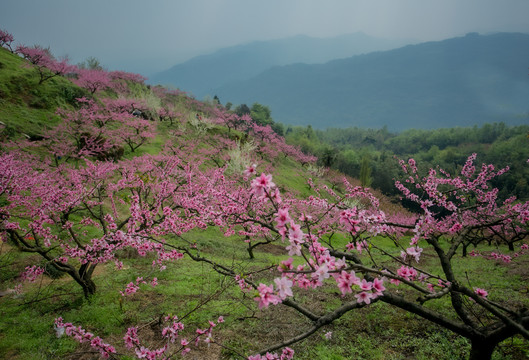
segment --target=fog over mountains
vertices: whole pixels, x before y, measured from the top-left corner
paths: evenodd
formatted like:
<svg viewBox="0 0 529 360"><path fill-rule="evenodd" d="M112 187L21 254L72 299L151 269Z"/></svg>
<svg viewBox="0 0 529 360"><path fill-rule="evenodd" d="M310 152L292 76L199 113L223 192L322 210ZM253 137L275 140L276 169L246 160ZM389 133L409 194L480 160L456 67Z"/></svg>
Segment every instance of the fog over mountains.
<svg viewBox="0 0 529 360"><path fill-rule="evenodd" d="M253 77L272 67L297 63L313 64L324 63L328 61L381 50L386 50L399 47L409 43L410 41L379 39L360 32L331 38L317 38L301 35L282 39L266 41L258 41L236 46L221 49L211 54L198 56L150 77L150 82L165 85L171 85L191 93L199 99L208 95L213 96L212 92L221 86Z"/></svg>
<svg viewBox="0 0 529 360"><path fill-rule="evenodd" d="M293 125L311 125L318 128L355 126L377 128L385 126L392 130L401 130L409 128L431 128L478 125L486 122L527 123L529 110L529 35L517 33L502 33L482 35L472 33L462 37L401 47L383 51L383 42L371 42L373 52L369 52L367 44L371 41L365 34L354 35L367 41L362 49L363 54L326 62L330 56L345 57L345 48L340 55L335 45L326 44L328 51L316 51L313 45L293 49L295 41L314 44L313 39L302 37L278 41L274 44L258 43L222 50L209 56L198 57L160 74L153 81L173 85L185 91L190 91L198 97L206 95L217 95L223 103L230 101L235 104L258 102L270 106L274 120ZM295 63L305 53L305 63ZM386 42L386 48L392 48L391 44ZM334 39L336 45L340 40Z"/></svg>

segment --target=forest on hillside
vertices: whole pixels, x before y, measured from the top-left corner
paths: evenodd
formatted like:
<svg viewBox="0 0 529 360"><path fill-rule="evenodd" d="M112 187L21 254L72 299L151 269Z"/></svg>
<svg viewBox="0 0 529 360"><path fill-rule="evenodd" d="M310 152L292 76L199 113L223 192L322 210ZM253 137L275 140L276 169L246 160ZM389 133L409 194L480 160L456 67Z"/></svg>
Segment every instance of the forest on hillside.
<svg viewBox="0 0 529 360"><path fill-rule="evenodd" d="M399 159L407 160L412 158L423 165L424 169L433 168L440 168L451 174L458 173L470 154L477 153L477 163L495 164L499 168L509 167L511 176L496 178L492 183L500 189L500 198L505 199L511 196L515 196L521 199L529 199L529 166L527 162L529 155L529 125L508 125L503 122L487 123L480 126L441 128L428 130L422 129L410 129L400 132L393 132L384 127L377 129L353 127L349 128L328 128L324 130L315 129L311 126L290 126L274 121L270 107L256 102L250 106L243 104L235 106L228 102L225 108L240 116L247 114L258 124L264 126L269 125L278 135L285 136L287 143L299 147L303 152L317 156L320 167L334 169L359 180L363 186L372 187L391 197L401 195L394 185L400 174L397 164ZM213 103L220 105L219 99L215 96Z"/></svg>
<svg viewBox="0 0 529 360"><path fill-rule="evenodd" d="M500 168L509 166L511 176L495 179L494 184L500 188L500 197L504 199L514 195L525 200L529 195L529 167L527 160L529 153L529 125L509 126L502 122L470 127L443 128L432 130L409 129L399 133L389 132L387 128L377 129L348 128L344 129L332 128L325 130L315 130L310 127L288 127L285 133L288 142L300 146L302 150L318 156L320 166L330 167L361 180L362 185L374 187L387 195L394 196L398 194L393 181L399 177L396 158L405 160L412 158L424 165L424 169L438 167L452 174L461 169L469 155L477 153L477 163L492 163Z"/></svg>

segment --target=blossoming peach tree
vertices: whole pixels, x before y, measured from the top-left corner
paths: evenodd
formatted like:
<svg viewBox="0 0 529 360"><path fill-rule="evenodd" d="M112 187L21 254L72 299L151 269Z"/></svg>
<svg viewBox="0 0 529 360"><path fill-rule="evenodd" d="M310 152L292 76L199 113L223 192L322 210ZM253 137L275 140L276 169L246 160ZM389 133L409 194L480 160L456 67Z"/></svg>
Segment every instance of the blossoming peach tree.
<svg viewBox="0 0 529 360"><path fill-rule="evenodd" d="M30 47L19 45L14 51L30 62L39 75L39 84L40 84L54 77L64 75L71 71L73 71L75 67L69 64L67 59L56 60L50 52L50 51L37 46ZM0 32L0 38L2 38L2 34ZM10 44L6 43L4 44L8 45Z"/></svg>
<svg viewBox="0 0 529 360"><path fill-rule="evenodd" d="M280 276L271 285L260 283L257 287L259 295L256 299L260 307L278 304L289 306L307 317L312 323L304 333L264 350L261 354L287 346L306 337L350 311L380 301L420 316L469 339L471 343L470 359L488 359L499 342L518 333L528 340L529 312L523 303L509 304L499 296L493 301L488 299L488 290L473 286L465 276L456 272L453 263L458 250L488 242L518 243L520 250L509 255L492 253L488 256L473 250L473 256L485 256L508 263L514 258L527 253L528 245L519 243L527 236L528 203L518 202L512 197L501 203L497 197L498 190L488 186L490 180L505 173L508 169L495 170L492 165L483 165L480 172L476 172L473 153L456 178L441 170L431 169L426 177L420 177L414 160L400 164L407 175L405 182L396 184L406 198L419 204L422 210L414 225L392 223L378 207L378 201L360 188L352 188L346 183L346 194L340 197L327 188L327 197L311 198L301 201L281 201L270 176L262 174L251 182L251 191L256 198L268 204L269 210L268 218L259 214L257 223L275 224L273 230L287 241L286 249L291 257L279 265ZM294 301L293 288L314 289L323 285L328 280L337 284L345 303L326 314L316 314ZM425 248L434 254L443 271L442 275L431 273L421 265L421 256ZM400 254L395 255L376 245L379 234L393 239L396 246L401 247ZM331 239L335 232L347 232L352 240L342 248L333 246ZM434 309L427 304L446 298L451 308L442 311ZM405 229L414 233L406 247L400 238ZM364 199L362 207L350 207L347 198ZM376 260L375 253L384 257L385 261ZM301 265L294 266L294 260Z"/></svg>
<svg viewBox="0 0 529 360"><path fill-rule="evenodd" d="M6 200L2 207L1 235L23 251L38 254L53 266L71 276L89 297L97 289L91 275L98 264L113 261L118 268L123 265L116 254L119 249L133 248L141 254L154 253L153 267L184 257L209 264L217 272L236 281L242 292L255 298L256 306L264 311L271 306L284 306L306 318L307 327L288 339L263 349L249 359L288 359L294 355L289 346L308 337L351 311L381 302L414 314L467 338L471 344L470 359L489 359L498 343L517 334L529 340L529 313L524 302L507 302L491 288L474 286L468 278L454 269L454 263L470 245L475 247L463 261L484 257L508 263L527 253L528 245L524 243L529 217L529 205L512 198L500 202L490 180L505 173L508 169L497 170L491 165L483 165L478 172L474 166L475 154L470 157L457 177L433 168L421 177L414 161L400 162L406 178L395 183L405 198L419 204L421 212L417 217L400 223L380 210L378 200L365 189L352 186L344 180L344 192L338 193L326 186L320 187L308 180L316 195L301 199L278 189L269 173L257 175L256 164L249 167L243 176L225 176L225 168L202 169L198 159L182 159L175 155L141 156L117 163L89 161L82 167L65 164L47 168L39 160L21 155L5 154L0 161L0 193ZM236 265L219 263L200 252L194 244L168 240L182 237L191 229L218 226L227 236L239 234L248 242L277 243L284 247L285 258L276 265L276 277L271 281L260 277L261 272L244 273ZM167 341L160 349L149 349L140 340L135 327L129 328L123 340L138 358L159 359L183 355L203 338L208 343L213 337L213 328L223 322L223 317L211 322L207 329L198 329L192 341L179 335L185 325L176 318L167 315L164 319L163 336ZM117 357L115 348L91 333L58 317L55 327L82 342L88 342L105 357ZM296 295L320 289L325 286L337 286L342 305L323 313ZM480 251L480 245L492 242L518 248L509 254ZM432 254L443 272L430 272L422 259L424 253ZM26 268L25 278L32 280L44 270L36 265ZM132 295L145 280L138 278L137 282L128 284L122 295ZM380 237L393 239L395 252L378 245ZM339 240L336 234L346 234L347 241ZM428 306L435 301L444 306ZM155 278L148 280L156 286Z"/></svg>

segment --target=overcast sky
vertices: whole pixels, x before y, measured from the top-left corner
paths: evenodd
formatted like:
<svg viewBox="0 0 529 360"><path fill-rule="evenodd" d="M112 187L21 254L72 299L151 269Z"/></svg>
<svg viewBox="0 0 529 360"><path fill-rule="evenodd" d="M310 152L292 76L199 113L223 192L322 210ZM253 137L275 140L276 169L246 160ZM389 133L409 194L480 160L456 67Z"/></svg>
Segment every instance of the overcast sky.
<svg viewBox="0 0 529 360"><path fill-rule="evenodd" d="M484 33L501 31L529 33L529 0L0 0L0 27L14 35L17 44L49 46L56 56L68 55L74 64L91 56L96 57L108 69L140 72L145 75L164 70L193 56L210 52L219 48L257 40L267 40L303 34L316 37L328 37L361 31L372 36L391 39L402 38L423 41L438 40L474 32Z"/></svg>

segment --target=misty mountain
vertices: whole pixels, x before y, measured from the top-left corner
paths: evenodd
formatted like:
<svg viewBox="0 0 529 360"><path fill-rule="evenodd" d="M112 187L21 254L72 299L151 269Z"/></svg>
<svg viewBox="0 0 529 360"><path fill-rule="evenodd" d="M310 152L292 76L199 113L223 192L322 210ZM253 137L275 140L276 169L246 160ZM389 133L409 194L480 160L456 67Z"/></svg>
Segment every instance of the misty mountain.
<svg viewBox="0 0 529 360"><path fill-rule="evenodd" d="M462 37L407 46L398 49L361 55L317 65L299 64L274 67L250 79L218 88L214 91L223 102L229 101L236 104L257 102L270 106L274 120L288 124L311 125L318 128L355 126L376 128L387 125L390 130L400 130L408 128L433 128L463 126L501 121L511 124L526 123L529 107L529 35L518 33L501 33L489 35L480 35L473 33Z"/></svg>
<svg viewBox="0 0 529 360"><path fill-rule="evenodd" d="M150 77L150 82L154 84L170 85L191 93L199 99L207 95L213 96L213 90L229 83L248 79L274 66L301 63L313 64L322 63L332 60L380 50L386 50L402 46L408 42L375 38L362 33L355 33L331 38L314 38L302 35L276 40L255 42L221 49L209 55L197 56L183 63Z"/></svg>

